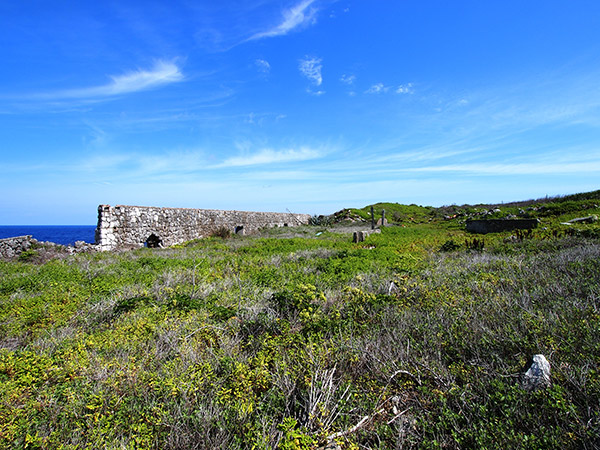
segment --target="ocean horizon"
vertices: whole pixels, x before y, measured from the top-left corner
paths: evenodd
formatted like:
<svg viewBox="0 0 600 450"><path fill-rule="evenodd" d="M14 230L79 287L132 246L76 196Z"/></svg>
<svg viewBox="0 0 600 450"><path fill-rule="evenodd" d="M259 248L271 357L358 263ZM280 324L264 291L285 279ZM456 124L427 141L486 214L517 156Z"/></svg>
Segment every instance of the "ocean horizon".
<svg viewBox="0 0 600 450"><path fill-rule="evenodd" d="M64 245L71 245L78 241L83 241L87 243L95 243L95 233L96 225L0 225L0 239L28 235L32 235L33 238L41 242L51 242Z"/></svg>

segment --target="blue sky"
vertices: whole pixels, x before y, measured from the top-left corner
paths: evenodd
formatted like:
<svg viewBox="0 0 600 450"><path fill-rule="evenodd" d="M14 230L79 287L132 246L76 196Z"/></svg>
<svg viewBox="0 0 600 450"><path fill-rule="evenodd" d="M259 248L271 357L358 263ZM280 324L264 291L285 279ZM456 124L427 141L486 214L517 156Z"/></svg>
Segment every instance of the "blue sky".
<svg viewBox="0 0 600 450"><path fill-rule="evenodd" d="M29 1L0 2L0 224L95 224L97 204L120 204L329 214L345 207L360 207L379 201L433 205L512 201L600 189L600 1L517 0L487 1L318 0L136 1Z"/></svg>

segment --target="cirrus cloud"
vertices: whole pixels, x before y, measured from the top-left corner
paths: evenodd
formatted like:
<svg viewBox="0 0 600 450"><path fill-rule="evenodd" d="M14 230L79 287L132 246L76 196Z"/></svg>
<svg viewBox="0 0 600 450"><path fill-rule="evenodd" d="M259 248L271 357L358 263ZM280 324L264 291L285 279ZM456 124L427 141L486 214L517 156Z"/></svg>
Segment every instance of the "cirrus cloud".
<svg viewBox="0 0 600 450"><path fill-rule="evenodd" d="M322 59L320 58L306 56L306 57L300 60L299 65L299 69L302 75L306 77L312 84L316 86L320 86L323 80L321 72L322 70Z"/></svg>
<svg viewBox="0 0 600 450"><path fill-rule="evenodd" d="M351 75L343 74L341 78L340 79L341 82L347 85L353 85L356 80L356 76L355 75Z"/></svg>
<svg viewBox="0 0 600 450"><path fill-rule="evenodd" d="M320 158L323 155L317 150L305 147L298 149L290 149L278 151L270 149L264 149L254 154L232 157L225 160L219 167L237 167L263 165L278 163L282 163L297 162Z"/></svg>
<svg viewBox="0 0 600 450"><path fill-rule="evenodd" d="M367 94L382 94L390 92L393 89L393 92L397 94L410 94L414 93L413 88L413 83L408 83L400 85L395 89L382 83L376 83L364 92Z"/></svg>
<svg viewBox="0 0 600 450"><path fill-rule="evenodd" d="M389 87L387 87L382 83L378 83L373 85L364 93L371 94L377 94L384 93L388 91L389 91Z"/></svg>
<svg viewBox="0 0 600 450"><path fill-rule="evenodd" d="M259 72L266 74L270 73L271 67L271 66L269 62L263 59L256 59L255 61L255 65Z"/></svg>
<svg viewBox="0 0 600 450"><path fill-rule="evenodd" d="M108 75L111 81L103 85L57 91L33 96L34 97L46 99L89 99L94 98L109 97L152 89L169 84L182 81L184 77L180 69L174 62L170 61L159 60L154 63L153 67L148 70L144 70L140 69L128 72L121 75Z"/></svg>
<svg viewBox="0 0 600 450"><path fill-rule="evenodd" d="M408 83L406 84L401 85L394 91L398 94L411 94L414 92L413 89L413 85L412 83Z"/></svg>
<svg viewBox="0 0 600 450"><path fill-rule="evenodd" d="M305 0L288 9L283 12L283 20L276 26L268 30L254 34L249 40L254 40L285 35L294 30L295 29L314 24L316 20L316 14L318 10L312 6L317 0Z"/></svg>

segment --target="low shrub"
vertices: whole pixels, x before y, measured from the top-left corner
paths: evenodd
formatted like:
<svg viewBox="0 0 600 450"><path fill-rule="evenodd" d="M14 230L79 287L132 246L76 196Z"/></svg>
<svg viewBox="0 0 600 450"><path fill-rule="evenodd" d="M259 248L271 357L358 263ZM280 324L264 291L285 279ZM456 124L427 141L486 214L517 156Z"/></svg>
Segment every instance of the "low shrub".
<svg viewBox="0 0 600 450"><path fill-rule="evenodd" d="M220 226L220 227L213 231L211 234L212 237L218 237L223 239L227 239L231 237L232 236L232 232L229 228L224 226Z"/></svg>
<svg viewBox="0 0 600 450"><path fill-rule="evenodd" d="M78 255L39 264L0 261L0 448L88 448L235 449L268 448L317 449L335 439L342 449L409 448L593 448L600 440L600 315L598 311L600 243L594 235L553 235L554 228L509 240L504 233L459 245L468 235L452 225L428 222L387 227L364 243L353 244L348 233L308 233L306 238L241 237L237 239L207 239L174 249L142 249L130 252ZM518 378L528 358L537 352L546 355L552 365L551 387L532 392L522 389Z"/></svg>

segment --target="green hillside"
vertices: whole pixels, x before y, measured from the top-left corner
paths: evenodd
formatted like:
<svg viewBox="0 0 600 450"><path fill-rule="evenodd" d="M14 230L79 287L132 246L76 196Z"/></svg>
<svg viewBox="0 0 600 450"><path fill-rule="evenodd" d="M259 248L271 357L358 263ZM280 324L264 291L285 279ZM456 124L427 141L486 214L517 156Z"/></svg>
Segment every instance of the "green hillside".
<svg viewBox="0 0 600 450"><path fill-rule="evenodd" d="M504 205L455 205L439 208L383 203L373 205L378 215L384 208L390 224L360 243L352 243L352 228L369 230L369 207L342 211L314 226L266 230L259 236L212 237L172 248L73 255L49 259L42 248L33 249L14 261L0 261L0 449L310 449L471 448L530 448L593 449L600 441L600 222L563 224L574 218L600 214L598 192ZM463 230L466 218L539 217L541 226L531 232L470 235ZM524 365L535 354L544 354L552 366L550 387L529 391L520 384Z"/></svg>
<svg viewBox="0 0 600 450"><path fill-rule="evenodd" d="M469 219L504 218L510 217L519 218L543 218L547 224L559 223L583 215L596 215L600 213L600 190L591 192L576 194L560 197L556 197L499 204L453 205L438 207L412 205L406 205L395 203L378 203L358 209L354 208L343 210L333 215L333 219L371 222L371 208L373 208L376 220L380 219L384 210L386 219L391 224L422 223L436 221Z"/></svg>

